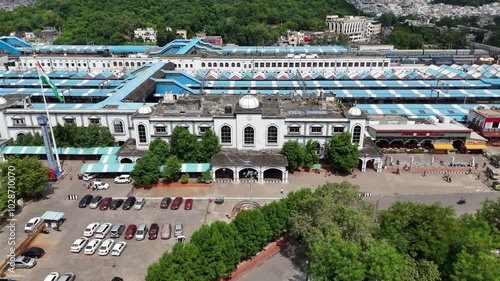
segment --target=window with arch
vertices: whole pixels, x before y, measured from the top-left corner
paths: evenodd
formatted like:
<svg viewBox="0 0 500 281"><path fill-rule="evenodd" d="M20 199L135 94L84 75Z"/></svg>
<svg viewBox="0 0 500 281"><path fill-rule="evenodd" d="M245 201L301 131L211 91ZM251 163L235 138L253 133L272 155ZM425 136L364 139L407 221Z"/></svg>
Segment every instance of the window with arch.
<svg viewBox="0 0 500 281"><path fill-rule="evenodd" d="M138 126L138 131L139 143L147 143L147 138L145 125L141 124L139 125Z"/></svg>
<svg viewBox="0 0 500 281"><path fill-rule="evenodd" d="M114 132L117 133L124 133L124 129L123 122L120 120L114 120L113 123Z"/></svg>
<svg viewBox="0 0 500 281"><path fill-rule="evenodd" d="M220 131L221 139L221 143L224 144L230 144L232 141L231 133L231 129L229 126L225 125L226 126L222 126Z"/></svg>
<svg viewBox="0 0 500 281"><path fill-rule="evenodd" d="M278 142L278 129L277 127L273 125L274 126L269 126L267 130L267 140L268 144L277 144Z"/></svg>
<svg viewBox="0 0 500 281"><path fill-rule="evenodd" d="M236 67L241 67L241 63L240 65L239 61L236 65Z"/></svg>
<svg viewBox="0 0 500 281"><path fill-rule="evenodd" d="M127 62L129 61L125 62L125 66L128 67L129 66L129 62Z"/></svg>
<svg viewBox="0 0 500 281"><path fill-rule="evenodd" d="M123 63L121 62L119 62L119 66L123 66Z"/></svg>
<svg viewBox="0 0 500 281"><path fill-rule="evenodd" d="M360 142L361 134L361 126L358 125L354 127L353 132L353 143L358 143Z"/></svg>
<svg viewBox="0 0 500 281"><path fill-rule="evenodd" d="M229 63L227 61L225 64L225 67L229 67Z"/></svg>
<svg viewBox="0 0 500 281"><path fill-rule="evenodd" d="M136 65L134 64L136 63L132 62L130 63L131 67L134 67Z"/></svg>
<svg viewBox="0 0 500 281"><path fill-rule="evenodd" d="M250 127L246 127L245 129L244 127L244 145L254 145L255 143L254 138L255 140L255 133L254 128Z"/></svg>
<svg viewBox="0 0 500 281"><path fill-rule="evenodd" d="M231 67L235 67L235 63L233 61L231 64Z"/></svg>
<svg viewBox="0 0 500 281"><path fill-rule="evenodd" d="M212 63L210 62L208 62L208 67L212 67ZM202 65L203 67L203 64Z"/></svg>
<svg viewBox="0 0 500 281"><path fill-rule="evenodd" d="M205 67L206 66L204 61L203 63L202 61L201 66L201 67Z"/></svg>

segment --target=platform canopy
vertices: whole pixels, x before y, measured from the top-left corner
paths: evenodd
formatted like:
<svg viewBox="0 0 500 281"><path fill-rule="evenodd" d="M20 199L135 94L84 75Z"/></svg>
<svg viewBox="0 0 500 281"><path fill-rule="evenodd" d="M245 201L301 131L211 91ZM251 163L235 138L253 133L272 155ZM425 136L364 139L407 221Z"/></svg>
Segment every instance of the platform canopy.
<svg viewBox="0 0 500 281"><path fill-rule="evenodd" d="M123 164L117 163L110 164L98 163L87 163L82 166L82 167L80 171L82 173L88 173L86 174L93 173L130 173L133 169L135 165L135 163L127 163Z"/></svg>
<svg viewBox="0 0 500 281"><path fill-rule="evenodd" d="M450 143L437 143L433 144L433 147L437 150L453 150L454 148L452 144Z"/></svg>
<svg viewBox="0 0 500 281"><path fill-rule="evenodd" d="M471 150L486 150L487 148L486 144L465 144L466 149Z"/></svg>
<svg viewBox="0 0 500 281"><path fill-rule="evenodd" d="M43 219L47 221L57 221L61 220L64 217L65 213L63 212L47 211L40 217Z"/></svg>
<svg viewBox="0 0 500 281"><path fill-rule="evenodd" d="M181 165L180 173L193 173L197 172L199 173L204 172L210 169L210 163L185 163Z"/></svg>
<svg viewBox="0 0 500 281"><path fill-rule="evenodd" d="M92 148L58 148L58 154L61 155L114 155L118 151L120 147L94 147ZM1 153L5 155L41 155L46 154L45 146L6 146L2 149Z"/></svg>

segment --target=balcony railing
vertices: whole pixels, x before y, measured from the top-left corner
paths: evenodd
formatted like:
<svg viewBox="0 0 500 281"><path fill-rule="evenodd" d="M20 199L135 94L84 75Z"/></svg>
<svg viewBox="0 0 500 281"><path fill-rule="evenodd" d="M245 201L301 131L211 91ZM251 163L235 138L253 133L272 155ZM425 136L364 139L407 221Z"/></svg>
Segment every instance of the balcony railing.
<svg viewBox="0 0 500 281"><path fill-rule="evenodd" d="M493 133L500 132L500 128L484 128L483 131L483 133Z"/></svg>

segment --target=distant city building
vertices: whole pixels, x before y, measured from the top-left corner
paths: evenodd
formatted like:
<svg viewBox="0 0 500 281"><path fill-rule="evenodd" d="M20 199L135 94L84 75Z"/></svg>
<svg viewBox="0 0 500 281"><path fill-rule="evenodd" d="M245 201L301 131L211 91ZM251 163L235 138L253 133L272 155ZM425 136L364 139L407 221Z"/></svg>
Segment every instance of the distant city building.
<svg viewBox="0 0 500 281"><path fill-rule="evenodd" d="M311 39L311 37L310 35L303 32L297 31L288 31L287 34L287 41L288 45L293 46L297 46L304 45L308 44Z"/></svg>
<svg viewBox="0 0 500 281"><path fill-rule="evenodd" d="M183 39L187 39L187 30L183 29L178 29L177 31L176 29L176 34Z"/></svg>
<svg viewBox="0 0 500 281"><path fill-rule="evenodd" d="M361 16L349 16L341 18L337 15L328 15L326 18L326 22L328 26L328 30L334 33L345 34L349 36L351 42L368 42L370 38L376 35L381 33L382 27L380 22Z"/></svg>
<svg viewBox="0 0 500 281"><path fill-rule="evenodd" d="M500 142L500 107L491 107L479 106L479 107L471 109L467 118L467 122L468 126L492 142Z"/></svg>
<svg viewBox="0 0 500 281"><path fill-rule="evenodd" d="M33 42L35 41L37 37L36 36L33 32L25 32L24 36L24 40L28 42Z"/></svg>
<svg viewBox="0 0 500 281"><path fill-rule="evenodd" d="M142 39L145 42L149 42L156 43L156 37L157 31L154 29L149 27L145 29L140 28L135 30L134 31L134 37Z"/></svg>
<svg viewBox="0 0 500 281"><path fill-rule="evenodd" d="M49 43L53 42L59 35L61 33L54 27L44 27L44 28L42 31L42 35L45 40Z"/></svg>

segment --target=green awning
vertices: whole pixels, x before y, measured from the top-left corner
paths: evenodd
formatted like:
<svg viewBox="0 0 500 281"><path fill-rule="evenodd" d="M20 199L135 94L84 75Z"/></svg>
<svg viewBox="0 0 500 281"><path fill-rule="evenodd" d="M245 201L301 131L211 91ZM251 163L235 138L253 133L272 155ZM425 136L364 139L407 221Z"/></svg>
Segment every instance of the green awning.
<svg viewBox="0 0 500 281"><path fill-rule="evenodd" d="M315 169L321 169L322 165L320 164L314 164L313 167Z"/></svg>
<svg viewBox="0 0 500 281"><path fill-rule="evenodd" d="M102 155L99 161L99 163L104 164L112 164L119 163L118 159L116 155Z"/></svg>
<svg viewBox="0 0 500 281"><path fill-rule="evenodd" d="M181 165L180 173L192 173L197 172L199 173L204 172L210 169L210 163L185 163Z"/></svg>
<svg viewBox="0 0 500 281"><path fill-rule="evenodd" d="M80 173L114 173L130 173L133 169L135 165L135 163L131 163L119 164L121 163L107 164L99 163L93 164L87 163L82 166Z"/></svg>
<svg viewBox="0 0 500 281"><path fill-rule="evenodd" d="M58 148L58 154L61 155L112 155L116 154L120 147L105 147L83 148ZM46 154L45 146L5 146L2 150L2 155L41 155Z"/></svg>

